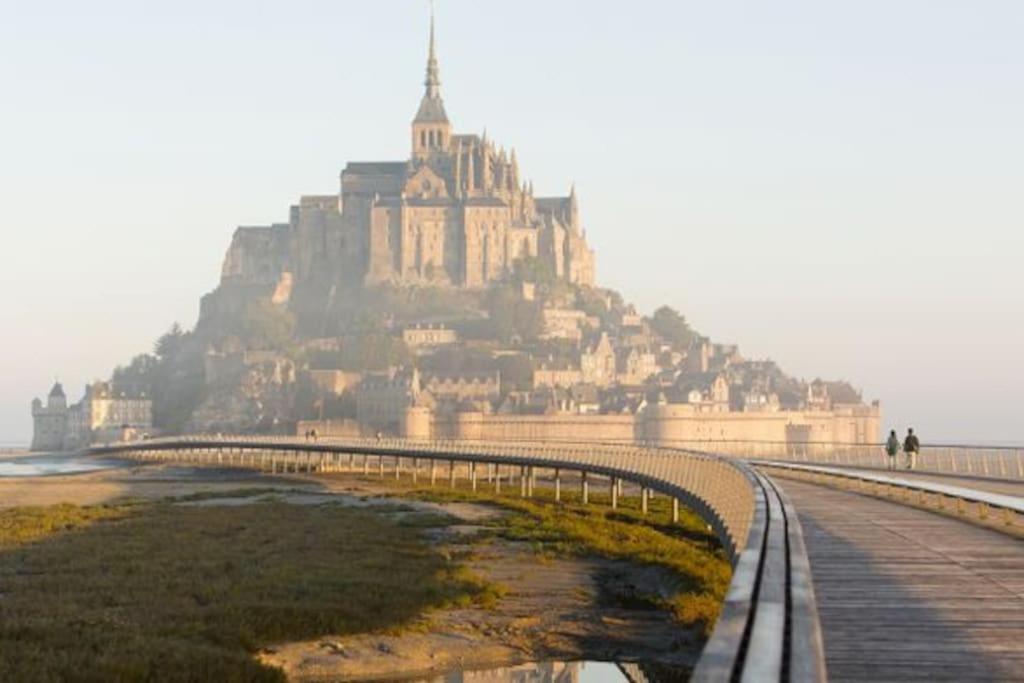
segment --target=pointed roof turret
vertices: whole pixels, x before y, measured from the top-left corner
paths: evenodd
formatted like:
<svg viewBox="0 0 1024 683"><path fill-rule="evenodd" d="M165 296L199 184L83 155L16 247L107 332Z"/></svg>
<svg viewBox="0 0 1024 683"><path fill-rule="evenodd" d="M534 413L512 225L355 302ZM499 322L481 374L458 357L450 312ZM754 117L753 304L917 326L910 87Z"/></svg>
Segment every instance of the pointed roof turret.
<svg viewBox="0 0 1024 683"><path fill-rule="evenodd" d="M425 85L426 90L414 122L419 123L445 123L449 122L444 106L440 90L441 83L436 48L435 23L434 7L431 3L431 12L429 48Z"/></svg>
<svg viewBox="0 0 1024 683"><path fill-rule="evenodd" d="M50 398L66 398L66 396L62 386L59 381L55 381L55 382L48 396Z"/></svg>

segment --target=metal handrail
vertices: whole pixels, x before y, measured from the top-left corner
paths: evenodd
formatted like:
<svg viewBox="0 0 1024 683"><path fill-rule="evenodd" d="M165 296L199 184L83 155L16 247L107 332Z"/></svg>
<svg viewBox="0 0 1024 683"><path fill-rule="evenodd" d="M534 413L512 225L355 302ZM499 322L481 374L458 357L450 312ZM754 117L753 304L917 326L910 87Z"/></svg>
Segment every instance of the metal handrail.
<svg viewBox="0 0 1024 683"><path fill-rule="evenodd" d="M992 509L1000 511L1003 515L1006 526L1015 526L1016 516L1024 516L1024 497L944 484L928 480L873 473L860 470L772 461L757 463L759 468L807 475L812 477L844 480L857 483L861 493L891 494L895 491L920 494L916 503L922 505L933 504L940 509L944 509L943 500L955 501L954 509L960 514L966 514L968 510L967 503L978 513L979 518L987 519ZM916 502L905 497L904 502Z"/></svg>

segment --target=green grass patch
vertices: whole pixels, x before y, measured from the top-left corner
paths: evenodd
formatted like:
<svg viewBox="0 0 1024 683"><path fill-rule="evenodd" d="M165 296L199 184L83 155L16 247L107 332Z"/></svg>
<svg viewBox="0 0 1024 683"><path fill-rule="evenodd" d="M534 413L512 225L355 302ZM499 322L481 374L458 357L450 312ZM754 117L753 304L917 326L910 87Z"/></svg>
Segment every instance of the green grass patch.
<svg viewBox="0 0 1024 683"><path fill-rule="evenodd" d="M267 495L282 495L290 493L309 493L309 491L301 489L284 489L272 487L249 487L233 489L200 491L167 499L176 502L198 502L210 500L260 497Z"/></svg>
<svg viewBox="0 0 1024 683"><path fill-rule="evenodd" d="M701 518L688 509L680 509L680 523L671 522L671 501L662 495L651 500L648 514L643 516L637 496L620 498L618 510L611 510L607 495L590 493L590 505L583 506L577 494L564 490L561 503L555 503L552 490L538 487L532 499L519 498L518 489L506 495L480 491L474 493L466 488L409 489L401 495L437 502L455 501L496 504L512 513L487 522L505 538L529 543L540 558L563 555L594 555L668 568L678 580L677 590L668 599L650 595L651 602L672 612L680 622L700 627L707 635L713 627L731 579L731 566L716 538Z"/></svg>
<svg viewBox="0 0 1024 683"><path fill-rule="evenodd" d="M417 525L409 526L376 511L332 506L294 506L270 501L235 507L184 507L167 503L122 506L26 508L0 511L0 681L98 681L177 680L258 681L283 679L280 671L260 665L251 653L274 642L407 628L432 608L473 604L492 606L502 592L431 548Z"/></svg>

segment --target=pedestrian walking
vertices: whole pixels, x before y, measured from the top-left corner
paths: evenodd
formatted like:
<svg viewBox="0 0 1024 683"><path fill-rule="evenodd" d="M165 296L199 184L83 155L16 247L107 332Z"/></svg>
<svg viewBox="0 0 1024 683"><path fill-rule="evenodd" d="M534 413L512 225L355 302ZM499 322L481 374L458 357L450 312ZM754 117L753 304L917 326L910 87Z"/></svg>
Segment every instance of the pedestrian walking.
<svg viewBox="0 0 1024 683"><path fill-rule="evenodd" d="M907 469L911 470L916 469L917 456L920 450L920 443L918 437L914 434L914 430L910 428L904 441L903 448L907 458Z"/></svg>
<svg viewBox="0 0 1024 683"><path fill-rule="evenodd" d="M899 453L901 444L899 439L895 430L891 430L891 431L885 446L885 450L888 457L888 470L894 470L897 468L897 457Z"/></svg>

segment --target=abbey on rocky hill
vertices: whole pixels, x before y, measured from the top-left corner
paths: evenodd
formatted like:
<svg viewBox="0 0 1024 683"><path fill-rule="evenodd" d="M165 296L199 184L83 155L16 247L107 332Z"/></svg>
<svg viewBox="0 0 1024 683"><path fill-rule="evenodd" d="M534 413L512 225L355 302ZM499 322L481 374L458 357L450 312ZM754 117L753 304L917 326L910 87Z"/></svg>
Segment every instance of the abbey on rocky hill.
<svg viewBox="0 0 1024 683"><path fill-rule="evenodd" d="M292 287L313 281L352 285L415 284L479 288L508 277L520 260L533 261L556 279L592 287L595 279L594 252L588 247L581 224L575 189L567 197L535 198L532 185L521 180L515 152L508 154L483 136L454 134L442 100L432 18L425 93L411 127L412 155L408 161L350 163L341 175L341 195L303 197L291 211L289 224L238 228L225 260L221 284L275 288L277 297L287 297Z"/></svg>

